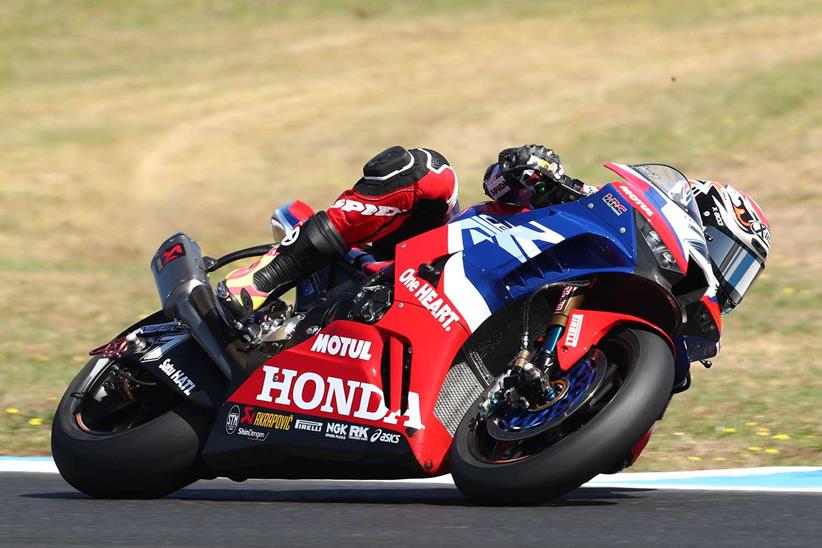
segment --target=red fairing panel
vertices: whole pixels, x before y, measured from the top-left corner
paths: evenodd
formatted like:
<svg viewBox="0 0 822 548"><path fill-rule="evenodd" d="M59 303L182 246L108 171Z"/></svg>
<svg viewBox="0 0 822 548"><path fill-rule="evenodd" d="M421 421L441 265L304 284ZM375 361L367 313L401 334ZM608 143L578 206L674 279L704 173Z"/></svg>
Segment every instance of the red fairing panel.
<svg viewBox="0 0 822 548"><path fill-rule="evenodd" d="M718 333L721 333L722 327L722 322L720 309L715 297L713 298L707 296L703 296L701 299L702 303L709 312L712 318L716 325Z"/></svg>
<svg viewBox="0 0 822 548"><path fill-rule="evenodd" d="M348 321L335 321L307 340L273 357L250 376L229 399L234 402L378 427L398 433L406 438L422 470L433 475L444 473L444 461L451 443L451 436L433 413L440 389L455 355L471 332L442 291L442 280L436 287L415 275L418 266L447 253L447 226L419 236L397 247L395 304L382 319L372 326ZM411 358L410 376L407 411L400 412L403 382L403 365L409 351ZM381 358L387 345L389 358L389 383L384 387L381 374Z"/></svg>
<svg viewBox="0 0 822 548"><path fill-rule="evenodd" d="M251 375L229 399L235 402L369 424L419 424L418 417L393 417L385 406L380 385L380 359L386 342L376 327L346 321L336 321L306 341L273 357Z"/></svg>
<svg viewBox="0 0 822 548"><path fill-rule="evenodd" d="M646 326L652 329L666 340L673 353L675 348L669 336L658 327L643 319L625 314L601 311L574 309L570 314L564 334L557 347L558 362L562 371L567 371L588 353L591 347L601 340L613 327L619 324L638 324Z"/></svg>

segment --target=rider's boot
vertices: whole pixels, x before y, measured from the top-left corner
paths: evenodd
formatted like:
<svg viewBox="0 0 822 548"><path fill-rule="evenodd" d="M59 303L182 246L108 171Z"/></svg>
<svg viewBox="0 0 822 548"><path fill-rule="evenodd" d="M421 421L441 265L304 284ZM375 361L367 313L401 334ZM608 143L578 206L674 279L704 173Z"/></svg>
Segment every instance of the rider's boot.
<svg viewBox="0 0 822 548"><path fill-rule="evenodd" d="M239 269L232 272L217 287L217 299L236 320L242 320L258 308L271 296L279 296L295 284L297 280L322 268L347 252L350 248L333 225L324 211L315 214L293 230L274 248L249 267Z"/></svg>

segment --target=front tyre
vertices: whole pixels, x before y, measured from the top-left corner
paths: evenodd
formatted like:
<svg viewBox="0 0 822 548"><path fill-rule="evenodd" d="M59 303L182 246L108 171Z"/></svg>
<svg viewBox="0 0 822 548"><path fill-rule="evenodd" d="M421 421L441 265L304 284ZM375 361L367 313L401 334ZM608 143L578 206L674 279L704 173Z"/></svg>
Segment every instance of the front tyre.
<svg viewBox="0 0 822 548"><path fill-rule="evenodd" d="M469 499L486 504L530 504L559 497L609 469L622 459L662 414L670 398L674 373L673 357L669 345L657 334L645 330L617 328L598 345L597 351L604 355L607 371L603 380L589 399L560 424L547 430L537 428L533 437L512 441L512 436L502 440L496 423L489 428L486 420L480 417L475 406L466 414L455 434L450 453L451 471L456 485Z"/></svg>
<svg viewBox="0 0 822 548"><path fill-rule="evenodd" d="M59 404L52 427L52 451L55 462L63 478L75 488L91 496L103 498L151 498L163 496L186 486L198 478L197 467L200 451L205 441L211 421L207 413L188 404L179 402L167 389L143 378L144 385L133 384L125 398L111 381L117 364L106 359L94 357L74 379Z"/></svg>

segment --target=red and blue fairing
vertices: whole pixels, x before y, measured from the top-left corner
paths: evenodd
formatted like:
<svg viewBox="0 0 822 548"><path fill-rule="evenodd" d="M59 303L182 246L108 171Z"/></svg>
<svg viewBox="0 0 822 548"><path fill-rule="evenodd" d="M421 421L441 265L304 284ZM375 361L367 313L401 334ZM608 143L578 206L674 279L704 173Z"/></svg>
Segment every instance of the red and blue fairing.
<svg viewBox="0 0 822 548"><path fill-rule="evenodd" d="M586 309L571 310L576 329L567 329L558 342L558 360L562 369L569 370L611 329L621 323L641 324L660 333L678 354L681 369L686 373L690 350L685 336L704 341L718 340L719 323L711 290L714 286L698 216L661 189L680 180L668 166L607 166L626 178L574 202L528 211L509 211L483 206L469 208L447 225L398 244L391 278L393 282L392 306L375 322L354 321L332 302L310 309L285 349L266 359L233 392L223 407L216 428L204 454L212 469L237 466L237 454L257 435L276 445L277 455L302 455L282 468L281 476L302 477L325 474L320 449L334 450L339 476L394 477L444 473L446 456L455 426L449 401L469 406L478 393L466 392L462 402L453 392L455 386L464 391L471 382L454 378L459 351L489 318L548 284L580 280L595 280L586 294ZM286 432L236 424L257 410L293 418ZM313 285L308 295L303 284L298 287L298 303L319 293ZM684 314L690 320L682 327Z"/></svg>

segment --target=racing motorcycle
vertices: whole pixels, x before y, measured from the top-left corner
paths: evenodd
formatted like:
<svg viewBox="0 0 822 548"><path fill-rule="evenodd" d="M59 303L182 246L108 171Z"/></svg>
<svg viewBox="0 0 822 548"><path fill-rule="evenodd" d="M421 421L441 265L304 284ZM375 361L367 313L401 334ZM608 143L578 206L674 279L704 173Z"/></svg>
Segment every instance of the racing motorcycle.
<svg viewBox="0 0 822 548"><path fill-rule="evenodd" d="M334 478L367 479L416 478L451 473L458 488L470 499L489 504L525 504L561 496L597 475L632 465L673 396L690 386L689 364L715 354L721 325L712 270L698 209L685 176L670 166L605 164L623 179L568 203L507 215L470 207L446 225L397 244L394 261L378 262L364 250L354 250L335 264L298 282L293 304L271 298L250 320L255 337L241 337L226 323L207 276L230 263L267 253L273 244L244 249L217 259L204 256L196 242L180 232L163 243L150 262L163 307L96 350L64 394L53 421L52 450L61 475L75 488L95 497L158 497L205 478ZM313 213L306 204L297 201L275 210L271 223L280 237Z"/></svg>

